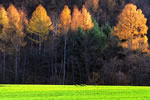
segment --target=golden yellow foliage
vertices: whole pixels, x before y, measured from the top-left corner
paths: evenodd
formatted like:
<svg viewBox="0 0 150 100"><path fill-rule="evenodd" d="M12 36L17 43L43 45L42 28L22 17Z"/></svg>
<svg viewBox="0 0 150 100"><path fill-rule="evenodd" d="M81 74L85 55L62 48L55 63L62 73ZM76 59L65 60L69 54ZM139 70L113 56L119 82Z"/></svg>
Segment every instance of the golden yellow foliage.
<svg viewBox="0 0 150 100"><path fill-rule="evenodd" d="M24 35L25 37L23 30L24 32L24 26L22 22L23 22L19 12L18 11L13 4L10 4L7 10L8 23L4 25L2 30L2 34L0 34L0 40L4 42L1 42L0 46L1 45L0 51L1 50L3 52L11 53L18 50L17 48L22 47L20 46L25 46L26 43L24 41ZM8 44L10 45L7 45Z"/></svg>
<svg viewBox="0 0 150 100"><path fill-rule="evenodd" d="M10 4L7 10L8 20L9 18L9 24L11 27L15 27L19 29L20 25L19 26L20 20L20 15L18 11L13 4Z"/></svg>
<svg viewBox="0 0 150 100"><path fill-rule="evenodd" d="M148 52L148 46L149 48L148 40L147 36L142 37L140 36L136 37L135 39L131 39L120 44L122 47L127 48L134 50L139 50L143 52Z"/></svg>
<svg viewBox="0 0 150 100"><path fill-rule="evenodd" d="M21 19L21 23L25 25L25 26L28 25L28 21L26 13L22 10L19 10L19 12Z"/></svg>
<svg viewBox="0 0 150 100"><path fill-rule="evenodd" d="M46 36L49 32L51 28L52 24L51 19L47 14L47 12L45 8L41 5L39 5L35 10L33 13L27 28L28 32L32 33L30 34L35 34L39 36L44 39L45 38L45 34Z"/></svg>
<svg viewBox="0 0 150 100"><path fill-rule="evenodd" d="M4 26L3 31L2 33L5 34L7 34L8 31L6 30L10 29L14 30L16 34L21 36L24 37L23 29L24 29L22 24L21 23L21 19L20 15L18 11L13 4L10 4L7 10L8 24Z"/></svg>
<svg viewBox="0 0 150 100"><path fill-rule="evenodd" d="M66 5L65 4L63 11L61 12L59 20L60 20L60 29L63 31L61 32L67 33L67 32L69 29L71 22L71 12L68 6Z"/></svg>
<svg viewBox="0 0 150 100"><path fill-rule="evenodd" d="M142 44L144 48L148 48L148 44L147 40L148 40L146 36L148 28L146 24L147 20L142 13L141 9L137 9L136 5L131 4L127 4L123 10L119 17L119 21L117 25L117 26L114 27L114 32L113 34L119 38L121 40L125 40L125 42L121 43L121 46L127 48L132 48L130 49L135 50L141 48L141 44Z"/></svg>
<svg viewBox="0 0 150 100"><path fill-rule="evenodd" d="M119 17L119 21L117 25L117 26L114 27L115 34L118 38L119 37L120 40L124 39L133 38L134 35L142 35L147 34L148 27L146 25L147 20L142 13L143 12L139 9L137 9L137 7L135 5L131 4L127 4L123 10Z"/></svg>
<svg viewBox="0 0 150 100"><path fill-rule="evenodd" d="M20 10L18 11L20 16L20 20L18 24L19 24L20 27L18 28L23 31L27 26L28 24L28 20L26 16L26 13L22 10Z"/></svg>
<svg viewBox="0 0 150 100"><path fill-rule="evenodd" d="M92 29L94 25L92 21L91 15L90 14L87 10L85 6L83 5L82 9L81 20L81 27L85 30L91 30Z"/></svg>
<svg viewBox="0 0 150 100"><path fill-rule="evenodd" d="M73 11L71 25L71 30L75 31L79 30L78 29L81 25L81 13L77 7L75 6Z"/></svg>
<svg viewBox="0 0 150 100"><path fill-rule="evenodd" d="M1 4L0 6L0 23L1 25L8 24L8 20L7 13L5 9Z"/></svg>

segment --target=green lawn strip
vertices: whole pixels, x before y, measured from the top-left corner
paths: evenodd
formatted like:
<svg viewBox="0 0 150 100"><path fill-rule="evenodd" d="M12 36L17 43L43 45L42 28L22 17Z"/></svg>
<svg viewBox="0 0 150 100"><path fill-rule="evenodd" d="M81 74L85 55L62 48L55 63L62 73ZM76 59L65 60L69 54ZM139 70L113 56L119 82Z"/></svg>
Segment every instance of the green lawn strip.
<svg viewBox="0 0 150 100"><path fill-rule="evenodd" d="M0 88L0 99L5 100L26 100L24 99L33 100L39 100L43 99L50 100L91 100L95 99L100 100L110 100L108 99L115 100L150 100L150 87L143 87L117 86L76 86L70 85L66 86L56 85L5 85L1 87Z"/></svg>

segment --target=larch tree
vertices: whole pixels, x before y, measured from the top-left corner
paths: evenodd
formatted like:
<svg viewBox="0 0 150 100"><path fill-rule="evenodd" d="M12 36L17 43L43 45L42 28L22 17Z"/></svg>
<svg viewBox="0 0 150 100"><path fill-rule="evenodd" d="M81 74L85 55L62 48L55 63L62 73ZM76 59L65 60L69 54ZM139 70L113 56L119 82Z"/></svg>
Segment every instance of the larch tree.
<svg viewBox="0 0 150 100"><path fill-rule="evenodd" d="M0 39L2 39L2 33L4 30L4 26L5 28L8 24L8 19L7 12L3 6L1 4L0 6L0 26L1 38ZM4 53L5 51L4 47L3 42L0 42L0 51Z"/></svg>
<svg viewBox="0 0 150 100"><path fill-rule="evenodd" d="M66 73L66 53L67 39L67 33L70 27L71 21L71 12L68 6L66 5L65 4L63 11L61 13L59 18L60 22L60 27L61 31L59 32L63 33L64 37L64 56L63 60L64 64L64 68L63 75L64 73L63 78L63 85L65 80L66 75L65 77Z"/></svg>
<svg viewBox="0 0 150 100"><path fill-rule="evenodd" d="M83 5L81 12L77 7L74 8L72 16L71 26L71 30L76 31L77 31L79 27L83 28L83 30L91 30L94 26L94 22L93 24L92 18L90 14L87 10L85 6Z"/></svg>
<svg viewBox="0 0 150 100"><path fill-rule="evenodd" d="M8 24L8 21L7 12L3 6L1 4L0 6L0 24L2 27L1 26L1 30L3 26L4 25Z"/></svg>
<svg viewBox="0 0 150 100"><path fill-rule="evenodd" d="M1 46L2 51L4 51L4 53L11 54L15 53L15 80L17 84L18 78L18 65L19 57L20 47L21 47L25 46L26 42L25 44L24 39L25 36L23 31L23 27L20 15L18 11L13 4L10 4L7 10L8 23L6 26L5 24L2 30L2 34L0 35L0 39L2 43L1 43L0 47Z"/></svg>
<svg viewBox="0 0 150 100"><path fill-rule="evenodd" d="M91 15L90 14L87 10L85 6L83 5L82 9L81 20L81 27L85 30L91 30L94 26Z"/></svg>
<svg viewBox="0 0 150 100"><path fill-rule="evenodd" d="M0 6L0 33L2 33L3 29L3 27L7 26L8 22L7 12L3 6L1 4ZM4 44L1 40L0 43L0 50L3 54L3 58L2 67L3 73L2 78L3 76L3 82L5 82L5 71L6 67L5 69L6 62L6 58L5 51L6 49L2 48L4 47ZM0 34L0 40L3 38Z"/></svg>
<svg viewBox="0 0 150 100"><path fill-rule="evenodd" d="M136 5L132 4L127 4L123 10L119 17L119 21L117 25L114 27L114 31L113 34L118 37L121 41L120 45L125 48L129 48L133 50L140 50L144 52L146 52L148 49L148 39L146 35L148 30L148 28L146 24L147 20L142 12L142 10L141 9L137 9Z"/></svg>
<svg viewBox="0 0 150 100"><path fill-rule="evenodd" d="M19 12L16 7L12 4L10 4L7 10L7 14L8 18L9 22L8 20L8 25L5 27L4 28L3 34L9 36L9 35L13 35L14 39L12 41L14 45L15 43L14 48L15 46L15 51L17 51L17 47L18 48L22 46L25 46L26 43L24 41L25 34L24 33L24 28L23 24L22 19Z"/></svg>
<svg viewBox="0 0 150 100"><path fill-rule="evenodd" d="M71 11L67 5L65 5L64 8L59 17L60 25L61 32L64 34L68 34L67 33L70 27L71 21Z"/></svg>
<svg viewBox="0 0 150 100"><path fill-rule="evenodd" d="M22 26L22 30L25 30L26 26L27 28L28 22L27 16L25 12L26 11L20 10L19 10L20 18L21 18L20 23Z"/></svg>
<svg viewBox="0 0 150 100"><path fill-rule="evenodd" d="M79 9L75 6L73 11L71 25L71 30L74 31L78 31L78 29L81 25L81 18L80 20L81 16L81 13Z"/></svg>
<svg viewBox="0 0 150 100"><path fill-rule="evenodd" d="M38 39L34 39L30 37L28 37L28 38L37 43L39 43L39 55L41 51L41 43L48 38L47 37L47 36L52 28L52 23L51 19L47 14L47 12L45 8L41 5L39 5L35 10L33 13L31 18L27 27L27 30L31 35L38 36Z"/></svg>
<svg viewBox="0 0 150 100"><path fill-rule="evenodd" d="M20 23L22 27L22 29L26 35L26 29L28 24L28 20L26 16L27 16L26 12L23 10L19 10L20 17L21 19ZM26 70L26 66L27 56L27 52L24 48L23 52L24 50L24 55L23 59L24 57L23 63L22 70L23 68L22 75L22 80L24 83L25 79L26 74L25 76L26 73L25 70Z"/></svg>
<svg viewBox="0 0 150 100"><path fill-rule="evenodd" d="M8 18L9 19L9 23L7 27L12 29L16 30L16 34L20 36L23 36L24 34L22 30L23 30L23 28L21 24L21 19L20 15L18 11L13 4L10 4L7 10Z"/></svg>

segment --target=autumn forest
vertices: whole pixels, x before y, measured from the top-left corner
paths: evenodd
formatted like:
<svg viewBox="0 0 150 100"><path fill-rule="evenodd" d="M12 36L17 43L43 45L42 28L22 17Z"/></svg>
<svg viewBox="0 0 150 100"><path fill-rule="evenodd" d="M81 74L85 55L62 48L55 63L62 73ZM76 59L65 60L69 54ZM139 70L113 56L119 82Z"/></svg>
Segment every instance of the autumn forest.
<svg viewBox="0 0 150 100"><path fill-rule="evenodd" d="M150 0L0 0L0 72L0 83L5 84L78 84L101 85L150 85L150 50L149 46L150 30L149 32L150 24Z"/></svg>

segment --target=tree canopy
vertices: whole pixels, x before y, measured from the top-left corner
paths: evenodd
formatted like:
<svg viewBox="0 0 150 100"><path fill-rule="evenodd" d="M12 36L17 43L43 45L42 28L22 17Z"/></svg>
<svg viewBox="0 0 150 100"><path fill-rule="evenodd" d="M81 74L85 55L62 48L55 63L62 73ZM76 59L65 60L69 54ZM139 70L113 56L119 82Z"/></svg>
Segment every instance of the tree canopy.
<svg viewBox="0 0 150 100"><path fill-rule="evenodd" d="M41 5L39 5L35 10L33 13L28 25L27 30L29 32L32 34L39 36L41 39L45 40L46 39L46 35L48 35L50 30L53 28L51 28L52 26L51 18L47 15L47 12L45 8Z"/></svg>
<svg viewBox="0 0 150 100"><path fill-rule="evenodd" d="M148 30L148 26L146 24L147 20L142 12L142 10L141 9L137 9L136 5L132 4L127 4L120 15L119 15L118 19L119 19L118 23L114 28L114 35L118 37L119 39L123 41L121 44L121 46L126 48L130 48L134 50L136 50L141 47L141 43L143 46L144 51L147 47L148 49L148 43L147 41L148 39L146 35Z"/></svg>

